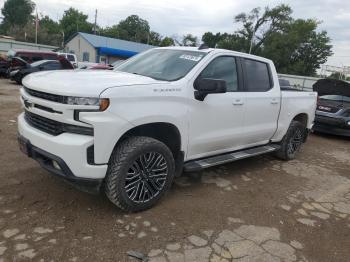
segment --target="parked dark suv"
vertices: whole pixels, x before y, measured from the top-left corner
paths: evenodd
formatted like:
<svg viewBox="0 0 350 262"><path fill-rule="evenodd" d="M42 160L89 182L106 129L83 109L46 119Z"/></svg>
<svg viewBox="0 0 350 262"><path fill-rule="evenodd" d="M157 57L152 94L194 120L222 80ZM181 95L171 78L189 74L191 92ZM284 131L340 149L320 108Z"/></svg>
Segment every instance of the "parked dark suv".
<svg viewBox="0 0 350 262"><path fill-rule="evenodd" d="M0 58L0 77L2 77L6 75L8 67L8 62L5 58L1 57Z"/></svg>
<svg viewBox="0 0 350 262"><path fill-rule="evenodd" d="M317 107L315 121L313 129L314 131L344 136L350 136L350 83L343 81L332 79L321 79L315 83L313 87L314 91L318 92L318 98L319 96Z"/></svg>

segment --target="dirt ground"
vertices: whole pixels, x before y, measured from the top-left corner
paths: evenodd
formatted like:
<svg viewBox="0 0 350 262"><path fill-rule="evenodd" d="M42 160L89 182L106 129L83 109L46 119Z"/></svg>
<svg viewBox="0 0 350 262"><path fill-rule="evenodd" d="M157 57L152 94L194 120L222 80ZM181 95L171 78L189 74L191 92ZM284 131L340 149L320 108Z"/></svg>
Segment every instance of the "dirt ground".
<svg viewBox="0 0 350 262"><path fill-rule="evenodd" d="M80 192L59 179L49 174L34 161L26 157L19 151L16 139L17 126L16 117L21 111L18 96L19 87L5 79L0 79L0 256L0 262L15 261L138 261L127 256L127 251L136 251L149 257L150 261L325 261L350 261L350 139L312 134L295 161L282 162L269 155L247 159L197 173L185 174L176 180L171 190L156 207L145 212L134 214L127 214L110 204L104 196L95 196Z"/></svg>

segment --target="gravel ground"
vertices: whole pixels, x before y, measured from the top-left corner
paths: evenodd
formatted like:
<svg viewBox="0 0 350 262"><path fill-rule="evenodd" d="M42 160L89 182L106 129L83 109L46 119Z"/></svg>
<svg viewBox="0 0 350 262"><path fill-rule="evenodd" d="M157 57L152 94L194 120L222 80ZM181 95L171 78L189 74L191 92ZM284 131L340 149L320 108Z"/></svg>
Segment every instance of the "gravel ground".
<svg viewBox="0 0 350 262"><path fill-rule="evenodd" d="M0 79L0 240L0 262L15 261L138 261L127 256L127 251L136 251L149 257L150 261L325 261L350 261L350 139L312 134L295 161L285 162L280 161L269 155L252 158L197 173L185 174L176 180L171 190L155 208L138 214L125 214L108 202L104 196L95 196L80 192L40 168L36 162L24 156L18 149L16 138L16 117L21 110L18 98L18 86L4 79Z"/></svg>

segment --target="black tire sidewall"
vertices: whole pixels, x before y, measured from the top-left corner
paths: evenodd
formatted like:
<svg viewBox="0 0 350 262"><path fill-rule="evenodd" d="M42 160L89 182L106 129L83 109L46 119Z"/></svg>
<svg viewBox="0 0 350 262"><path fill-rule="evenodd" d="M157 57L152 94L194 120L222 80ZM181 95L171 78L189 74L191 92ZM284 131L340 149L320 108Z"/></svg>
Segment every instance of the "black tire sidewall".
<svg viewBox="0 0 350 262"><path fill-rule="evenodd" d="M166 146L166 145L159 141L152 138L152 143L145 143L144 145L140 146L133 150L125 157L120 164L120 168L117 173L108 172L108 176L118 176L115 180L115 185L119 200L119 201L122 206L126 206L129 211L141 211L149 208L155 205L170 187L172 183L174 177L175 171L175 165L173 156L170 150ZM145 203L137 203L129 199L125 190L125 181L129 168L140 155L147 153L148 152L157 152L163 156L167 164L168 172L165 184L163 188L159 194L155 197L149 201ZM112 198L109 199L114 202ZM110 164L114 164L114 160L113 162ZM118 155L118 149L117 152ZM107 180L108 183L108 177Z"/></svg>
<svg viewBox="0 0 350 262"><path fill-rule="evenodd" d="M287 159L290 160L294 159L297 153L300 151L301 145L291 154L288 153L288 146L296 131L299 130L300 130L301 133L304 134L303 126L300 122L294 121L291 124L290 128L288 130L284 147L285 153Z"/></svg>

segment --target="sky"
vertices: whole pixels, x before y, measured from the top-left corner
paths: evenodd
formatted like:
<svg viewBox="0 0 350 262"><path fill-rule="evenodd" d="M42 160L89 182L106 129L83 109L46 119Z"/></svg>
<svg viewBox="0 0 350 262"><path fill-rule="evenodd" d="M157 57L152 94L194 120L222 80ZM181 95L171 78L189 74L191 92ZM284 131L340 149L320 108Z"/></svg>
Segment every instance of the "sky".
<svg viewBox="0 0 350 262"><path fill-rule="evenodd" d="M109 26L117 23L129 15L135 14L148 21L152 30L157 32L164 36L181 35L191 33L201 38L202 34L207 31L216 32L225 32L232 33L237 29L238 25L233 23L233 19L236 14L243 12L249 12L252 8L269 6L271 7L282 3L290 5L293 10L293 18L313 18L323 22L319 25L319 30L326 30L331 38L332 42L334 55L328 59L327 64L337 66L350 66L350 1L342 0L298 0L270 1L262 0L258 1L250 0L132 0L115 1L111 0L33 0L36 4L38 12L44 15L49 15L53 20L58 20L62 17L63 11L71 7L78 9L89 15L89 21L94 22L95 9L98 9L97 23L101 26ZM0 0L0 6L3 6L4 0Z"/></svg>

